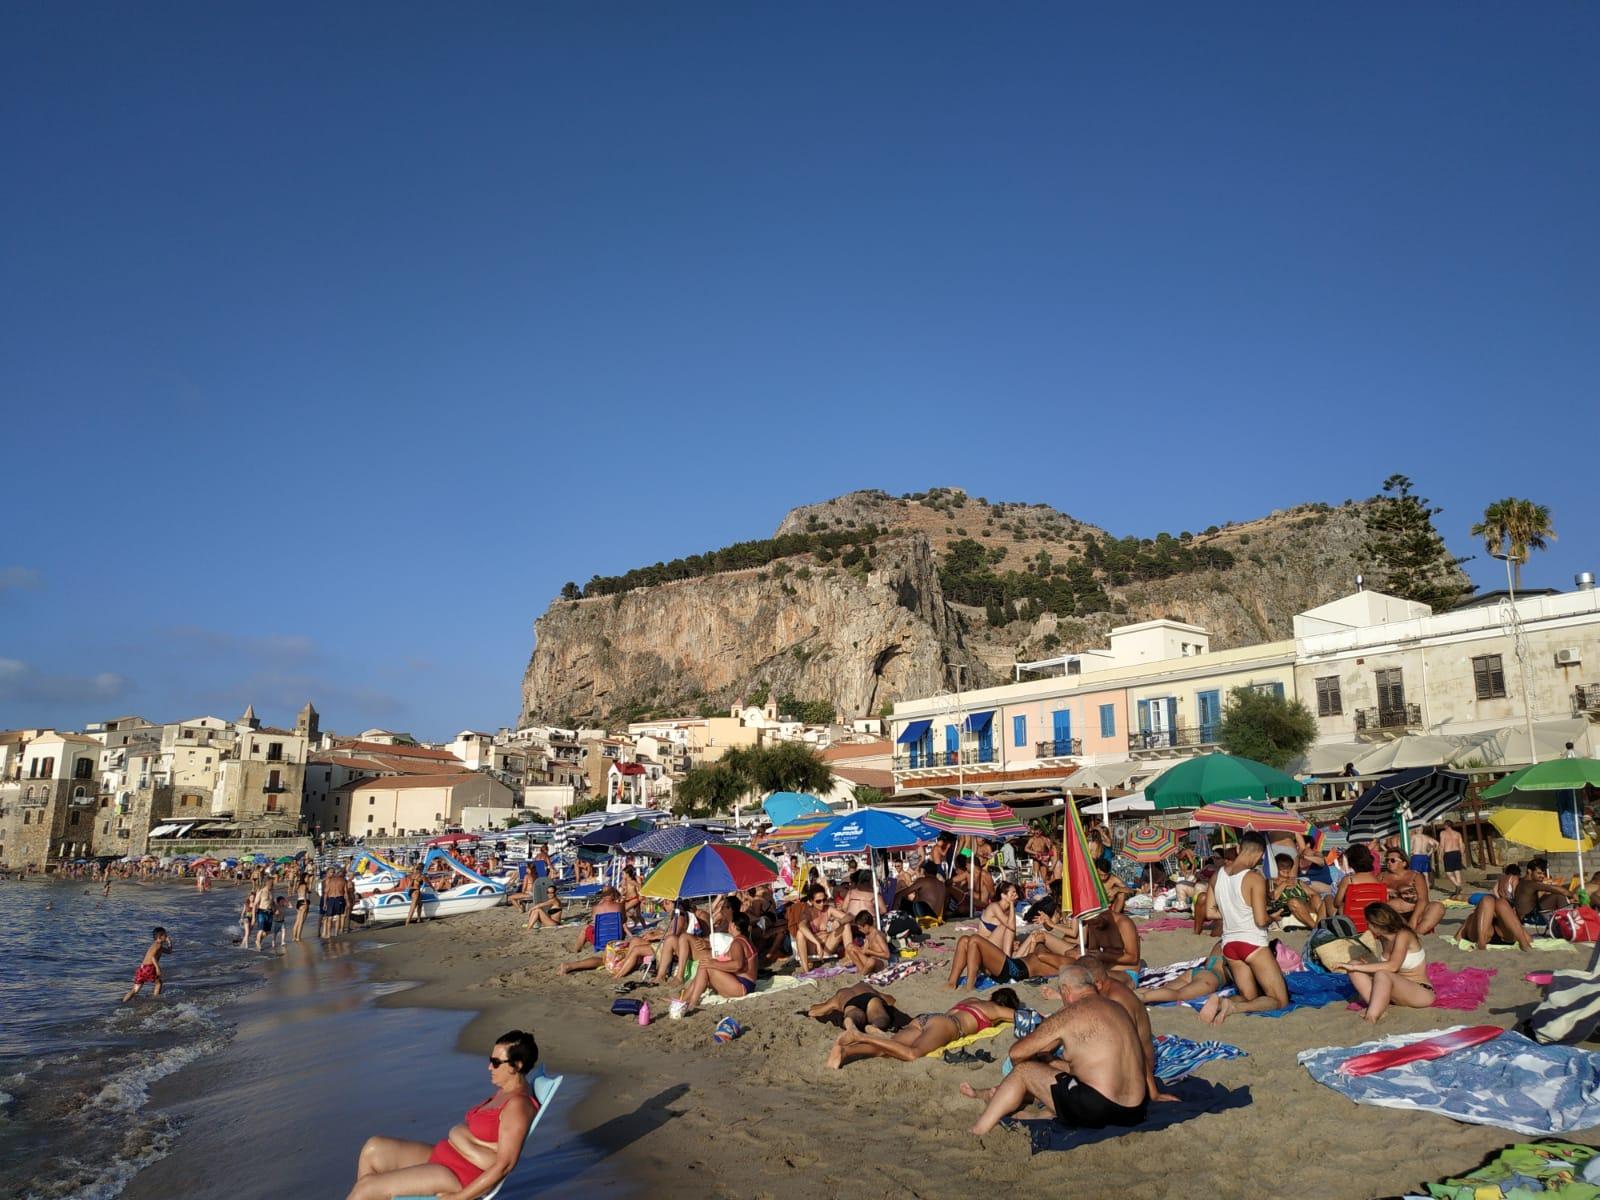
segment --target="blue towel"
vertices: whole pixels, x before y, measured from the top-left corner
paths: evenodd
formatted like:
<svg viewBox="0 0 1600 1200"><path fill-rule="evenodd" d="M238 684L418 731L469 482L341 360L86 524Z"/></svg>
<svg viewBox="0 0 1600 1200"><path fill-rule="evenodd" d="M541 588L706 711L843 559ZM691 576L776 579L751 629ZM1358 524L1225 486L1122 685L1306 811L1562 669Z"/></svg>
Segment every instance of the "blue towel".
<svg viewBox="0 0 1600 1200"><path fill-rule="evenodd" d="M1320 1007L1340 1001L1351 1001L1356 995L1354 987L1344 974L1326 974L1303 970L1289 973L1285 977L1290 999L1289 1006L1281 1009L1253 1012L1245 1015L1275 1018L1283 1016L1300 1007ZM1185 1002L1197 1011L1206 1003L1204 999Z"/></svg>
<svg viewBox="0 0 1600 1200"><path fill-rule="evenodd" d="M1206 1114L1241 1108L1252 1102L1249 1087L1225 1088L1205 1080L1187 1078L1170 1085L1169 1091L1180 1098L1175 1102L1154 1102L1149 1105L1146 1120L1138 1126L1096 1129L1068 1128L1051 1119L1031 1119L1018 1121L1029 1133L1032 1153L1072 1150L1130 1133L1143 1133L1170 1128Z"/></svg>
<svg viewBox="0 0 1600 1200"><path fill-rule="evenodd" d="M1155 1055L1154 1073L1161 1082L1169 1084L1184 1078L1208 1062L1247 1056L1247 1052L1237 1046L1215 1041L1199 1042L1176 1035L1156 1035L1154 1039Z"/></svg>

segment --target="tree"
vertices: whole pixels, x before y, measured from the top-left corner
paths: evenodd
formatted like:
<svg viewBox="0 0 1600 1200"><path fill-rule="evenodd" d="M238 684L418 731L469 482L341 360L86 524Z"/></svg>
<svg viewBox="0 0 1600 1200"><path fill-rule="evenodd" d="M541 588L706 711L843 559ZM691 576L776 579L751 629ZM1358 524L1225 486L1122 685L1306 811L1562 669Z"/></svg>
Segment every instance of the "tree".
<svg viewBox="0 0 1600 1200"><path fill-rule="evenodd" d="M598 795L576 801L565 810L565 815L568 820L576 817L591 813L603 811L606 807L606 796Z"/></svg>
<svg viewBox="0 0 1600 1200"><path fill-rule="evenodd" d="M673 810L680 816L703 817L732 812L746 798L787 791L827 794L833 787L832 771L809 746L795 742L780 742L772 745L732 748L714 763L691 769L674 789Z"/></svg>
<svg viewBox="0 0 1600 1200"><path fill-rule="evenodd" d="M853 800L857 807L872 807L883 803L886 799L885 794L878 789L865 785L856 785L852 790Z"/></svg>
<svg viewBox="0 0 1600 1200"><path fill-rule="evenodd" d="M1486 507L1483 520L1470 528L1472 535L1482 538L1489 553L1498 557L1510 557L1515 587L1521 589L1521 569L1531 550L1544 551L1547 547L1547 539L1555 539L1550 509L1526 499L1510 497L1493 502Z"/></svg>
<svg viewBox="0 0 1600 1200"><path fill-rule="evenodd" d="M562 587L560 593L560 599L571 601L580 599L582 595L580 588L574 581L568 581Z"/></svg>
<svg viewBox="0 0 1600 1200"><path fill-rule="evenodd" d="M680 816L694 818L708 817L733 811L748 789L747 782L729 768L723 760L708 765L692 768L674 787L672 795L673 811Z"/></svg>
<svg viewBox="0 0 1600 1200"><path fill-rule="evenodd" d="M1373 584L1386 592L1428 605L1438 612L1451 607L1473 591L1459 567L1466 559L1451 555L1431 519L1443 510L1411 492L1412 481L1397 473L1384 481L1382 496L1376 497L1364 517L1368 539L1362 551L1372 562Z"/></svg>
<svg viewBox="0 0 1600 1200"><path fill-rule="evenodd" d="M1304 704L1272 692L1242 686L1231 692L1221 725L1221 745L1227 753L1257 761L1281 770L1298 758L1316 741L1319 731L1316 718Z"/></svg>
<svg viewBox="0 0 1600 1200"><path fill-rule="evenodd" d="M836 714L834 704L824 700L805 700L786 693L778 698L778 710L780 715L812 725L828 724L834 721Z"/></svg>

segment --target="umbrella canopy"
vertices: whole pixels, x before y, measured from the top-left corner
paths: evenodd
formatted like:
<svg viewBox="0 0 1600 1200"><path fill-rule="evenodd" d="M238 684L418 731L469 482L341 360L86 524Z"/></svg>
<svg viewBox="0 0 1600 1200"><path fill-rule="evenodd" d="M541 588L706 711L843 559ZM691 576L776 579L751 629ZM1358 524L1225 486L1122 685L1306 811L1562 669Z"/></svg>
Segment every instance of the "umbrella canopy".
<svg viewBox="0 0 1600 1200"><path fill-rule="evenodd" d="M1347 831L1336 826L1316 827L1311 834L1313 849L1318 852L1323 852L1346 849L1350 843L1350 838Z"/></svg>
<svg viewBox="0 0 1600 1200"><path fill-rule="evenodd" d="M1600 759L1584 758L1558 758L1528 766L1504 778L1482 792L1483 800L1494 800L1509 796L1514 792L1570 791L1580 789L1587 785L1600 786Z"/></svg>
<svg viewBox="0 0 1600 1200"><path fill-rule="evenodd" d="M1527 796L1519 800L1516 806L1501 808L1490 815L1490 822L1507 839L1541 852L1566 852L1576 847L1580 850L1592 849L1593 841L1586 835L1579 840L1568 836L1561 826L1562 804L1560 798Z"/></svg>
<svg viewBox="0 0 1600 1200"><path fill-rule="evenodd" d="M1436 766L1449 762L1459 748L1456 743L1435 735L1420 734L1404 736L1382 744L1354 761L1359 773L1369 775L1387 771Z"/></svg>
<svg viewBox="0 0 1600 1200"><path fill-rule="evenodd" d="M1097 813L1108 815L1129 812L1150 812L1155 810L1156 805L1148 799L1145 790L1142 789L1119 797L1109 797L1103 801L1096 797L1088 796L1080 798L1079 803Z"/></svg>
<svg viewBox="0 0 1600 1200"><path fill-rule="evenodd" d="M452 845L480 840L477 835L462 832L460 833L448 833L428 839L424 844L428 846L437 846Z"/></svg>
<svg viewBox="0 0 1600 1200"><path fill-rule="evenodd" d="M1078 809L1071 804L1064 809L1062 876L1062 914L1083 920L1095 916L1107 906L1107 897L1104 885L1090 858L1086 837Z"/></svg>
<svg viewBox="0 0 1600 1200"><path fill-rule="evenodd" d="M893 849L913 846L919 842L935 840L938 831L919 821L883 810L867 808L837 816L804 843L803 848L809 854L859 853L872 849Z"/></svg>
<svg viewBox="0 0 1600 1200"><path fill-rule="evenodd" d="M1374 784L1361 794L1349 812L1346 822L1349 837L1358 841L1375 841L1401 832L1401 810L1407 810L1406 825L1430 823L1461 804L1465 797L1468 781L1465 775L1429 767L1418 767L1398 772Z"/></svg>
<svg viewBox="0 0 1600 1200"><path fill-rule="evenodd" d="M1196 808L1223 801L1254 800L1304 796L1304 786L1290 776L1253 760L1213 752L1187 760L1171 768L1145 787L1146 796L1155 803L1156 809Z"/></svg>
<svg viewBox="0 0 1600 1200"><path fill-rule="evenodd" d="M275 864L282 865L294 863L299 861L299 855L288 855L281 856L273 860Z"/></svg>
<svg viewBox="0 0 1600 1200"><path fill-rule="evenodd" d="M602 826L578 839L578 846L592 849L616 846L653 831L654 826L647 822L635 820L630 820Z"/></svg>
<svg viewBox="0 0 1600 1200"><path fill-rule="evenodd" d="M1152 863L1164 860L1178 851L1180 844L1174 831L1149 824L1142 824L1130 832L1123 843L1122 854L1137 863Z"/></svg>
<svg viewBox="0 0 1600 1200"><path fill-rule="evenodd" d="M803 816L818 814L831 817L834 813L828 805L815 796L806 793L786 792L774 792L763 801L763 808L769 818L775 826L789 823Z"/></svg>
<svg viewBox="0 0 1600 1200"><path fill-rule="evenodd" d="M747 848L721 843L709 842L677 852L663 860L644 880L640 888L642 895L669 900L719 895L775 881L778 876L777 866L771 859Z"/></svg>
<svg viewBox="0 0 1600 1200"><path fill-rule="evenodd" d="M1564 757L1566 743L1574 743L1580 750L1587 751L1590 746L1588 721L1583 718L1566 720L1539 721L1534 723L1532 740L1530 744L1526 724L1491 729L1467 736L1451 761L1461 766L1470 760L1497 765L1539 764Z"/></svg>
<svg viewBox="0 0 1600 1200"><path fill-rule="evenodd" d="M723 837L710 831L692 826L668 826L633 838L620 844L620 849L626 854L637 854L657 858L665 858L682 850L708 842L723 842Z"/></svg>
<svg viewBox="0 0 1600 1200"><path fill-rule="evenodd" d="M1208 804L1200 808L1193 814L1192 820L1195 825L1217 825L1260 832L1306 833L1309 823L1303 818L1287 812L1264 800L1230 800Z"/></svg>
<svg viewBox="0 0 1600 1200"><path fill-rule="evenodd" d="M964 836L972 836L995 840L1028 835L1028 829L1010 807L998 801L978 795L965 795L941 800L924 819L925 824L938 830Z"/></svg>
<svg viewBox="0 0 1600 1200"><path fill-rule="evenodd" d="M763 846L777 845L790 842L804 842L832 823L835 818L830 815L806 817L781 825L775 826L757 838L753 844Z"/></svg>

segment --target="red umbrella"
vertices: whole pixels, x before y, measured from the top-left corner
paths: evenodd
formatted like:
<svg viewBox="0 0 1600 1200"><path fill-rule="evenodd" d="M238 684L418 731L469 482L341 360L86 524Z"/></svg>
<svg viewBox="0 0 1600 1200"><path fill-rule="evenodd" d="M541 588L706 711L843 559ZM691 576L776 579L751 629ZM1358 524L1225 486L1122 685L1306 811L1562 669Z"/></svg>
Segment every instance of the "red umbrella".
<svg viewBox="0 0 1600 1200"><path fill-rule="evenodd" d="M450 833L438 836L427 840L425 844L429 846L446 845L454 845L466 842L476 842L480 840L478 836L462 832L464 833Z"/></svg>
<svg viewBox="0 0 1600 1200"><path fill-rule="evenodd" d="M1069 802L1064 810L1061 913L1079 919L1080 953L1084 947L1082 922L1095 916L1107 907L1106 891L1090 858L1086 837L1077 807Z"/></svg>

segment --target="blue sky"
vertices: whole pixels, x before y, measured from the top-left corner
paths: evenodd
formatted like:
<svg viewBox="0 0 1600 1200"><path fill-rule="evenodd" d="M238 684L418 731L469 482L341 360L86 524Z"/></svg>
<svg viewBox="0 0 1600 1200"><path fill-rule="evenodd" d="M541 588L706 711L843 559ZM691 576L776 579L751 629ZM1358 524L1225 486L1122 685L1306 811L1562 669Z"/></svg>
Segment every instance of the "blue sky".
<svg viewBox="0 0 1600 1200"><path fill-rule="evenodd" d="M1120 534L1199 528L1301 501L1368 496L1395 470L1446 509L1439 521L1458 553L1485 502L1512 493L1551 505L1560 539L1528 569L1527 584L1561 586L1600 561L1593 479L1600 316L1599 10L1594 6L1009 5L395 5L11 5L0 17L6 186L0 190L0 394L6 398L8 539L0 558L0 727L257 709L283 722L309 695L335 729L396 725L429 736L511 720L534 618L563 583L769 533L789 507L859 487L961 486L992 499L1043 501ZM1499 565L1481 557L1468 570L1494 587Z"/></svg>

